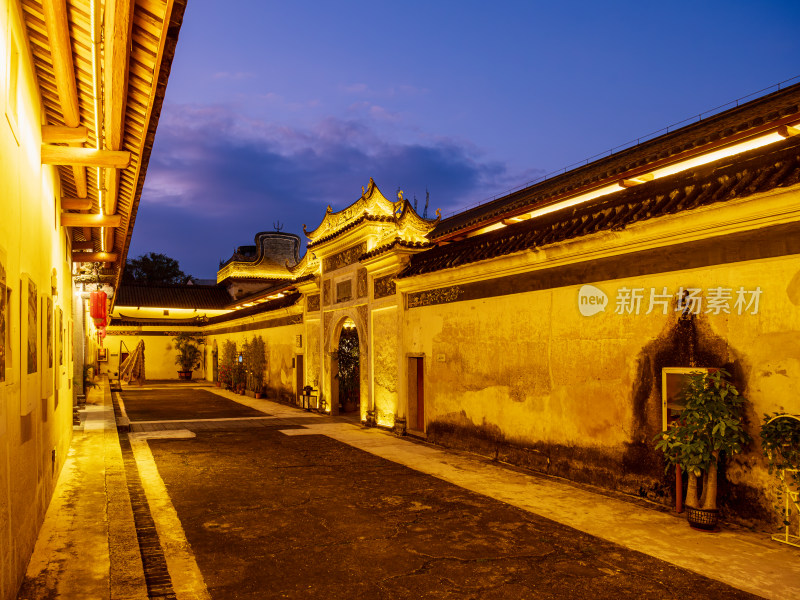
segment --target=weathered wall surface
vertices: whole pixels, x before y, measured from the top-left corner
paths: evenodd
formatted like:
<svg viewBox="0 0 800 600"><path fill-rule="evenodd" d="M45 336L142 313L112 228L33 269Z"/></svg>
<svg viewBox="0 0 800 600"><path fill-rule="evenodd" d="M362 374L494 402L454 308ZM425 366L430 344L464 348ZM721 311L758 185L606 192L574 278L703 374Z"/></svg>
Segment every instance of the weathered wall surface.
<svg viewBox="0 0 800 600"><path fill-rule="evenodd" d="M0 292L9 302L0 301L0 439L0 598L14 598L23 576L56 481L67 454L72 433L73 367L71 332L73 294L69 275L71 264L65 231L58 222L59 190L55 170L40 163L41 108L17 3L5 3L0 14L0 193ZM28 280L35 285L36 296L33 301L37 314L32 351L37 364L34 372L28 373L28 337L20 341L28 322ZM12 83L12 60L16 77L16 91ZM8 50L12 48L18 51L12 56Z"/></svg>
<svg viewBox="0 0 800 600"><path fill-rule="evenodd" d="M399 399L399 378L398 367L399 345L398 310L395 306L372 312L371 332L373 341L370 345L373 355L373 394L375 405L377 423L382 426L393 427L395 417L398 413Z"/></svg>
<svg viewBox="0 0 800 600"><path fill-rule="evenodd" d="M302 350L296 347L296 338L304 332L300 314L295 316L296 323L275 325L274 315L270 316L274 318L261 318L256 321L249 319L245 322L232 321L221 326L210 326L203 329L206 336L207 359L206 366L206 379L211 380L213 371L211 363L211 349L215 342L221 359L222 349L224 340L232 340L240 351L245 340L251 340L256 336L260 336L265 340L267 368L265 383L269 388L268 395L286 400L293 398L296 392L294 356ZM283 312L278 319L286 319Z"/></svg>
<svg viewBox="0 0 800 600"><path fill-rule="evenodd" d="M146 327L143 335L126 328L108 327L108 334L103 345L108 349L109 360L98 364L101 373L106 373L115 378L118 374L119 360L121 352L133 352L141 339L145 344L145 375L148 380L177 380L179 367L175 361L177 353L174 347L174 338L180 330L199 334L201 329L184 327L166 328ZM193 371L192 379L201 379L206 378L207 361L203 361L200 367ZM210 353L210 348L206 345L200 347L206 357Z"/></svg>
<svg viewBox="0 0 800 600"><path fill-rule="evenodd" d="M800 256L792 255L763 261L750 261L690 270L601 281L587 281L607 294L609 304L604 312L583 317L578 308L578 285L407 309L405 313L405 352L425 354L426 416L430 440L476 450L543 471L655 498L668 497L670 481L664 474L662 457L653 450L652 438L661 428L661 368L689 366L728 368L748 402L749 433L757 440L761 414L781 409L800 413L796 387L800 372ZM726 472L730 484L721 493L728 507L745 517L763 518L772 504L768 491L773 482L765 473L756 441L748 454L730 462ZM720 287L733 289L728 314L706 313L706 304L693 320L681 322L673 301L665 315L660 304L648 315L650 292L676 294L681 287L707 289ZM644 290L639 314L615 314L617 296L623 288ZM757 314L736 314L736 292L762 289Z"/></svg>

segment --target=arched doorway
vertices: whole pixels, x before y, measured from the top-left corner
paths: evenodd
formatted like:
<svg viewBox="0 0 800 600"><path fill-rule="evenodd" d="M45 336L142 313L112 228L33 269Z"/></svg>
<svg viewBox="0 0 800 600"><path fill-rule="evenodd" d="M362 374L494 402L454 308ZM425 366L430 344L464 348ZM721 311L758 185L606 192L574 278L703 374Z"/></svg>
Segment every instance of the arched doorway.
<svg viewBox="0 0 800 600"><path fill-rule="evenodd" d="M333 400L338 403L339 413L352 413L360 411L360 355L359 338L355 322L349 318L342 325L338 346L334 358L334 387Z"/></svg>

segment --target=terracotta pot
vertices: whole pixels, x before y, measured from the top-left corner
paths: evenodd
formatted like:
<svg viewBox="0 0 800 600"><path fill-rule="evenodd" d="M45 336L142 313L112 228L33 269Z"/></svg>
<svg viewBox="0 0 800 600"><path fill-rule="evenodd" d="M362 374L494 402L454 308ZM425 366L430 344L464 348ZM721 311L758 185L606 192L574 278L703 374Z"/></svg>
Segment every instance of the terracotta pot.
<svg viewBox="0 0 800 600"><path fill-rule="evenodd" d="M255 398L257 399L261 399L263 396L264 395L260 392L256 392L255 394Z"/></svg>
<svg viewBox="0 0 800 600"><path fill-rule="evenodd" d="M191 380L192 378L192 371L178 371L178 375L180 380Z"/></svg>

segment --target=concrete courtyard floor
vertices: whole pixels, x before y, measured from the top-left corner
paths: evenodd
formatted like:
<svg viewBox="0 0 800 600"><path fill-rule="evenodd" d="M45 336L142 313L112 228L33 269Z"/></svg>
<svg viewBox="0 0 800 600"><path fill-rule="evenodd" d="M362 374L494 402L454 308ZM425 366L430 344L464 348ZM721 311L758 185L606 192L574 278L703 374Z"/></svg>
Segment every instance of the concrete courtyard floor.
<svg viewBox="0 0 800 600"><path fill-rule="evenodd" d="M84 430L76 434L18 598L162 598L227 600L237 598L564 598L800 598L800 550L770 541L768 535L729 527L711 535L691 530L680 516L553 479L520 472L478 457L408 440L340 418L320 416L265 400L250 399L212 388L194 388L184 385L125 390L121 400L131 424L131 434L117 434L109 390L87 412Z"/></svg>

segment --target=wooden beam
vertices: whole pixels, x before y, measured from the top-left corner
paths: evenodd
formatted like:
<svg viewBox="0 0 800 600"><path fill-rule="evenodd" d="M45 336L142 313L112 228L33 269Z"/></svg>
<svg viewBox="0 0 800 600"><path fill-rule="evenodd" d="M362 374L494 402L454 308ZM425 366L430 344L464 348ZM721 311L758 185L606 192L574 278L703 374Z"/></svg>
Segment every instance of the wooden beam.
<svg viewBox="0 0 800 600"><path fill-rule="evenodd" d="M640 185L645 182L635 179L623 179L619 181L619 185L624 188L626 188L633 187L637 185Z"/></svg>
<svg viewBox="0 0 800 600"><path fill-rule="evenodd" d="M41 158L42 164L59 165L71 165L112 168L126 168L130 162L130 152L123 151L100 150L89 148L77 148L42 144L41 149Z"/></svg>
<svg viewBox="0 0 800 600"><path fill-rule="evenodd" d="M85 167L74 165L72 167L77 196L81 198L86 198L88 195L88 188L87 177Z"/></svg>
<svg viewBox="0 0 800 600"><path fill-rule="evenodd" d="M104 212L108 214L115 214L117 211L118 193L119 185L119 171L115 169L105 169L105 203Z"/></svg>
<svg viewBox="0 0 800 600"><path fill-rule="evenodd" d="M88 128L84 126L71 127L52 125L42 125L42 143L50 144L57 143L82 143L87 141L88 137Z"/></svg>
<svg viewBox="0 0 800 600"><path fill-rule="evenodd" d="M66 0L43 0L42 6L46 24L56 86L64 122L66 128L80 128L80 116L72 49L66 4ZM73 171L76 188L76 192L79 197L86 197L88 193L86 173L84 166L74 165ZM76 140L70 143L79 144L86 140ZM47 142L45 135L43 127L43 141Z"/></svg>
<svg viewBox="0 0 800 600"><path fill-rule="evenodd" d="M103 240L104 245L103 247L110 250L113 250L115 241L115 229L111 227L107 227L103 229L104 241Z"/></svg>
<svg viewBox="0 0 800 600"><path fill-rule="evenodd" d="M80 123L80 118L72 49L66 4L66 0L43 0L42 6L49 40L56 85L65 125L69 127L77 127Z"/></svg>
<svg viewBox="0 0 800 600"><path fill-rule="evenodd" d="M72 246L72 250L94 250L94 245L92 241L73 241Z"/></svg>
<svg viewBox="0 0 800 600"><path fill-rule="evenodd" d="M69 227L87 227L91 228L104 227L118 227L121 222L121 215L116 214L112 215L87 214L79 213L71 213L61 212L61 225Z"/></svg>
<svg viewBox="0 0 800 600"><path fill-rule="evenodd" d="M103 84L105 139L105 147L111 150L120 150L122 146L128 83L128 68L134 3L130 0L106 0L104 14L104 79Z"/></svg>
<svg viewBox="0 0 800 600"><path fill-rule="evenodd" d="M72 262L115 262L118 256L116 253L98 252L72 252Z"/></svg>
<svg viewBox="0 0 800 600"><path fill-rule="evenodd" d="M783 125L778 128L778 133L783 137L787 138L795 136L800 135L800 128L794 126L788 125Z"/></svg>
<svg viewBox="0 0 800 600"><path fill-rule="evenodd" d="M90 210L92 207L92 200L89 198L83 198L63 197L61 200L61 210Z"/></svg>

